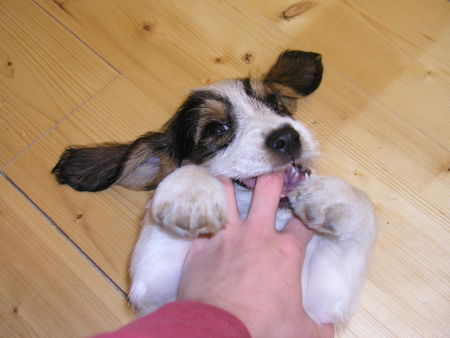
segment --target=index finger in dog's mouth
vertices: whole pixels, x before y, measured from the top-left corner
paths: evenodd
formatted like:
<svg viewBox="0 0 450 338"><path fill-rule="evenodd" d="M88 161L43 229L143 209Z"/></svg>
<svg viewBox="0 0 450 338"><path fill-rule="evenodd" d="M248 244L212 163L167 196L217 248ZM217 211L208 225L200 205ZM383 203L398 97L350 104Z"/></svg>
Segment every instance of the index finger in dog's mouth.
<svg viewBox="0 0 450 338"><path fill-rule="evenodd" d="M237 205L235 194L234 185L231 179L223 176L219 176L218 178L223 185L227 201L228 220L227 225L231 225L240 224L241 220L239 212Z"/></svg>
<svg viewBox="0 0 450 338"><path fill-rule="evenodd" d="M249 217L255 217L257 218L275 220L276 209L278 209L281 192L283 188L284 176L283 170L272 173L263 175L258 177L254 191L250 210Z"/></svg>

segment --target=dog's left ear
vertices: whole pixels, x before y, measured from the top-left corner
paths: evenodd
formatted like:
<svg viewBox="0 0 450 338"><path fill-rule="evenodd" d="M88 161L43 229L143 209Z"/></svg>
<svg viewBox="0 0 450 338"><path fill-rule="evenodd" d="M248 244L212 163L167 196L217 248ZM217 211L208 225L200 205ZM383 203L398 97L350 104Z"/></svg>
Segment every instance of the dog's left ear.
<svg viewBox="0 0 450 338"><path fill-rule="evenodd" d="M136 190L146 190L153 189L165 176L176 168L176 161L170 154L171 141L166 134L157 132L155 133L148 133L128 144L105 144L92 146L70 147L65 150L52 172L60 184L66 184L79 191L101 191L115 184L121 185Z"/></svg>
<svg viewBox="0 0 450 338"><path fill-rule="evenodd" d="M320 84L322 79L323 69L321 55L313 52L293 51L287 50L280 54L277 60L265 76L263 80L266 84L280 96L283 102L289 109L294 108L296 99L310 94L317 89Z"/></svg>

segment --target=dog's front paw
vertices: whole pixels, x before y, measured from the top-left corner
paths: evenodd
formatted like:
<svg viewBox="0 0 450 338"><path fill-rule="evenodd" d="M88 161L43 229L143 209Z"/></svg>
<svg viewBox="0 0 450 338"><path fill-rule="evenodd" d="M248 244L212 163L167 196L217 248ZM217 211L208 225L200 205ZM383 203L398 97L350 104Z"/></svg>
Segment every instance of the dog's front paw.
<svg viewBox="0 0 450 338"><path fill-rule="evenodd" d="M362 221L370 222L375 218L372 204L366 195L361 191L353 187L345 181L335 177L319 176L311 176L307 181L302 184L294 191L290 193L289 198L292 207L296 215L310 228L318 232L335 236L339 236L357 230Z"/></svg>
<svg viewBox="0 0 450 338"><path fill-rule="evenodd" d="M169 229L180 235L195 237L202 234L209 234L217 232L226 222L226 199L224 190L220 181L209 173L206 169L193 165L189 165L178 169L166 177L159 185L154 195L151 206L151 211L153 219L160 225Z"/></svg>

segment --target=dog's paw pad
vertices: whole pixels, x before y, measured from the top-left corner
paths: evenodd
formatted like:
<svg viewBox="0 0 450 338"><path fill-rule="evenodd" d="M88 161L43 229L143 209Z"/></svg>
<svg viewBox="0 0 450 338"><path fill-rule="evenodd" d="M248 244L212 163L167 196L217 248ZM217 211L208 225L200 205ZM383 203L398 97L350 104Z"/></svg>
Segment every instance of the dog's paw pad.
<svg viewBox="0 0 450 338"><path fill-rule="evenodd" d="M303 221L312 229L322 233L333 235L337 235L337 230L342 222L344 221L347 216L346 208L344 204L334 204L325 206L323 205L314 205L306 204L305 207L305 218Z"/></svg>
<svg viewBox="0 0 450 338"><path fill-rule="evenodd" d="M354 215L360 214L355 209L361 206L371 204L363 202L367 200L350 185L339 178L320 176L314 176L300 186L298 190L290 194L289 199L295 213L300 219L312 229L321 233L338 236L343 231L354 223Z"/></svg>
<svg viewBox="0 0 450 338"><path fill-rule="evenodd" d="M154 219L158 224L167 228L183 236L197 237L198 235L216 233L226 222L226 212L225 208L226 204L225 194L221 182L202 168L194 166L187 166L177 170L162 181L156 191L152 203L152 214Z"/></svg>

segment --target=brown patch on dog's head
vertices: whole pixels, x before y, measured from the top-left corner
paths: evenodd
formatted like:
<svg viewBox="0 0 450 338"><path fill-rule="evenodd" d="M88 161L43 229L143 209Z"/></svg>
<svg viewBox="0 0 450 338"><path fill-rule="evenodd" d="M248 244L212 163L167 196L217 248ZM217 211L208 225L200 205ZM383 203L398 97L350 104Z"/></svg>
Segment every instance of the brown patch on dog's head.
<svg viewBox="0 0 450 338"><path fill-rule="evenodd" d="M246 79L225 81L220 85L212 85L192 92L182 104L175 114L164 126L161 131L148 133L128 144L107 144L91 147L70 147L65 151L52 171L60 184L67 184L79 191L97 191L105 189L114 184L122 185L133 189L144 190L155 188L163 178L178 167L190 163L202 165L215 159L215 155L228 147L235 138L238 124L248 123L257 113L252 115L251 111L264 110L274 113L283 121L283 125L290 121L285 121L295 110L295 103L297 99L314 91L320 83L322 76L322 67L320 54L298 51L286 51L280 55L263 80ZM282 156L284 152L279 143L289 141L288 136L297 145L307 132L292 132L293 128L282 127L282 131L287 132L274 142L260 142L255 140L263 137L258 126L258 134L252 139L246 138L248 145L243 148L235 147L232 153L239 157L242 150L249 155L252 151L249 146L269 147L274 156ZM281 128L266 122L266 137L273 139L270 128ZM290 151L289 156L297 156L300 151L300 146L296 151ZM311 137L307 136L303 141L312 144ZM253 162L264 161L261 157ZM244 103L251 100L254 104Z"/></svg>
<svg viewBox="0 0 450 338"><path fill-rule="evenodd" d="M215 153L230 143L234 136L234 123L231 112L232 110L232 104L227 98L214 91L206 90L198 90L191 93L179 109L173 118L166 124L167 132L175 142L172 145L170 152L171 157L175 159L178 165L190 163L200 164Z"/></svg>
<svg viewBox="0 0 450 338"><path fill-rule="evenodd" d="M172 119L168 121L161 132L153 132L146 134L129 144L108 144L92 147L70 147L62 155L52 172L56 176L59 183L69 185L78 191L99 191L115 184L138 190L147 190L155 188L163 178L179 166L188 163L194 163L199 164L227 145L233 138L233 121L231 115L231 104L228 100L217 93L210 91L194 91L184 102Z"/></svg>
<svg viewBox="0 0 450 338"><path fill-rule="evenodd" d="M296 107L286 103L288 103L285 99L285 97L281 96L277 90L273 89L276 88L260 80L256 79L246 78L242 80L244 89L247 95L263 103L272 109L278 114L283 116L290 115L294 112Z"/></svg>

